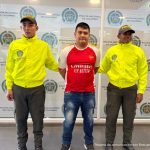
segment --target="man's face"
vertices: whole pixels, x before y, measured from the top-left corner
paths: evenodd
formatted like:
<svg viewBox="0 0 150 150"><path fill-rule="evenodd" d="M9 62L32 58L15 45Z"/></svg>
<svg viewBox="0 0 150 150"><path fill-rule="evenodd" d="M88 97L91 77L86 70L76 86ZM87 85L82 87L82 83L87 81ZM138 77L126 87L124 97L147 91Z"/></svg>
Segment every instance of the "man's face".
<svg viewBox="0 0 150 150"><path fill-rule="evenodd" d="M23 21L21 24L21 28L23 32L23 33L27 38L31 38L35 36L37 29L38 31L38 26L30 21L26 20L27 21Z"/></svg>
<svg viewBox="0 0 150 150"><path fill-rule="evenodd" d="M89 29L85 29L80 27L78 27L75 32L74 34L74 36L75 34L76 44L81 45L88 45L88 42L90 37L90 33Z"/></svg>
<svg viewBox="0 0 150 150"><path fill-rule="evenodd" d="M119 34L118 37L120 41L120 43L129 43L132 39L132 33L129 31L127 31L127 32Z"/></svg>

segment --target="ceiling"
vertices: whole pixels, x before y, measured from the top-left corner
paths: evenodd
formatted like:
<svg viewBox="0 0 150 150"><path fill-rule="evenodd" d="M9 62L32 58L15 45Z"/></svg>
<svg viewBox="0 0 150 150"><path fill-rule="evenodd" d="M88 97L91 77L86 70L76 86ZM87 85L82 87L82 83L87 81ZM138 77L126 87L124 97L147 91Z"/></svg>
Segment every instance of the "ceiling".
<svg viewBox="0 0 150 150"><path fill-rule="evenodd" d="M58 6L75 7L97 8L101 8L101 2L98 4L92 4L91 5L90 0L0 0L0 4L15 4L32 5L41 5ZM105 5L105 8L118 9L138 9L142 7L145 7L150 8L150 0L102 0L104 1Z"/></svg>
<svg viewBox="0 0 150 150"><path fill-rule="evenodd" d="M44 5L59 6L65 6L69 7L67 6L74 7L93 7L100 8L100 3L98 4L92 4L91 5L90 0L4 0L0 0L0 3L8 4L8 3L12 4L12 1L13 1L13 4L18 4L33 5Z"/></svg>

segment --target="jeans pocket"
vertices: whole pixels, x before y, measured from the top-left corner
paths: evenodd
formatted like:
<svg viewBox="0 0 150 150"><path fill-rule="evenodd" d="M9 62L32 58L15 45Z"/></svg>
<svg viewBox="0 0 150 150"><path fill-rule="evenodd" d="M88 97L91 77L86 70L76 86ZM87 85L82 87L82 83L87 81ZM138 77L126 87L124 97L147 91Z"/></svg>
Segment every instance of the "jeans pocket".
<svg viewBox="0 0 150 150"><path fill-rule="evenodd" d="M69 96L69 98L72 94L72 92L64 92L64 96L67 97Z"/></svg>

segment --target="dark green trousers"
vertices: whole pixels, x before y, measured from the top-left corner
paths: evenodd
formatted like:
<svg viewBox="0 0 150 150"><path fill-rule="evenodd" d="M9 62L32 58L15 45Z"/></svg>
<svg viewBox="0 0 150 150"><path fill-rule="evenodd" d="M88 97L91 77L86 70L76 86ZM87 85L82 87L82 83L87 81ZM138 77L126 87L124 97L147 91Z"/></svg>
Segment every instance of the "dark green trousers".
<svg viewBox="0 0 150 150"><path fill-rule="evenodd" d="M136 101L137 89L137 85L131 86L133 87L123 88L121 89L109 83L107 89L107 97L106 112L107 116L106 117L106 130L105 134L106 138L106 143L113 144L115 138L116 132L116 125L120 106L122 107L123 121L123 143L131 143L132 138L133 126L133 122L135 117L136 109Z"/></svg>
<svg viewBox="0 0 150 150"><path fill-rule="evenodd" d="M14 101L15 109L14 114L15 112L15 119L16 121L18 145L19 147L23 147L25 146L28 139L27 126L27 121L29 113L30 113L33 123L33 129L34 137L35 147L39 147L42 146L42 142L43 132L42 133L43 127L44 110L45 98L45 89L43 85L37 87L31 88L25 88L15 85L13 85Z"/></svg>

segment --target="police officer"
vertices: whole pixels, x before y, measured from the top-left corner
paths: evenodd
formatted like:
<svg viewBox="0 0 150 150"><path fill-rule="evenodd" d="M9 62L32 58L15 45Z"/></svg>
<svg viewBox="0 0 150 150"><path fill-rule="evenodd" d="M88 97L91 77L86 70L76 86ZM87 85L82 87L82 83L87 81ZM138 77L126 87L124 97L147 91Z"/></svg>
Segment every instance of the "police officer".
<svg viewBox="0 0 150 150"><path fill-rule="evenodd" d="M6 63L6 74L7 98L10 102L14 99L15 109L15 115L17 131L18 146L17 150L27 150L26 143L28 139L27 127L27 123L28 115L30 112L33 123L33 129L35 146L35 150L42 150L42 143L43 131L42 133L43 125L44 112L45 94L45 89L43 85L43 81L46 75L46 71L45 67L51 70L56 71L58 70L58 66L55 60L47 43L37 38L36 33L38 29L37 23L34 17L30 16L25 16L27 17L22 18L20 22L21 22L21 28L23 32L21 39L15 40L10 44L7 58Z"/></svg>
<svg viewBox="0 0 150 150"><path fill-rule="evenodd" d="M113 150L113 144L116 132L116 124L120 106L122 106L123 120L123 148L126 150L135 150L131 143L133 127L133 123L135 115L136 107L136 103L140 103L143 98L143 94L146 88L147 80L147 76L148 70L147 61L144 52L141 48L136 46L131 43L132 35L135 31L128 25L125 25L120 28L118 33L119 43L109 48L104 57L100 66L99 72L106 73L109 78L109 83L107 89L107 94L106 115L107 113L106 122L106 145L105 150Z"/></svg>

